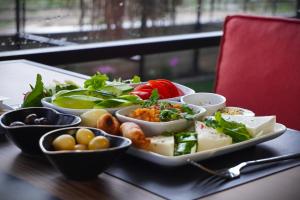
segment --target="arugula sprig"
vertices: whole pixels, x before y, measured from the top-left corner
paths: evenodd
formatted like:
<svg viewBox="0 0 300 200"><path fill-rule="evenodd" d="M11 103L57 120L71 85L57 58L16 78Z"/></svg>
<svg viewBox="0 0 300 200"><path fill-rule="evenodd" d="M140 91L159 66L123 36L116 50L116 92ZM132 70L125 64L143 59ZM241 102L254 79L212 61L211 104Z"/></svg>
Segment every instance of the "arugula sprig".
<svg viewBox="0 0 300 200"><path fill-rule="evenodd" d="M149 107L157 104L159 99L159 96L158 91L159 90L156 89L152 90L152 91L151 95L148 100L146 100L143 102L142 107Z"/></svg>
<svg viewBox="0 0 300 200"><path fill-rule="evenodd" d="M252 137L250 133L248 131L245 125L241 123L233 122L235 121L227 121L221 117L221 112L216 112L215 115L215 119L207 119L205 120L205 124L209 127L211 127L217 130L217 132L222 133L223 133L230 136L233 140L233 142L240 142L251 139Z"/></svg>

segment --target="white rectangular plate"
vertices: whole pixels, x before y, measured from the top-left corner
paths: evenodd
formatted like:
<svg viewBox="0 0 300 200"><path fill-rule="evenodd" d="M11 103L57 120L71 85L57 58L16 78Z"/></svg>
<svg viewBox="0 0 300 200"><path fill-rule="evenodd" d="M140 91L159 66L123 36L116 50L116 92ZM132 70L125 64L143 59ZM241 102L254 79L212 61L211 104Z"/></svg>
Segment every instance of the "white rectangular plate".
<svg viewBox="0 0 300 200"><path fill-rule="evenodd" d="M195 161L199 161L211 158L228 153L236 151L267 141L275 138L281 135L286 131L286 127L282 124L276 123L275 126L274 131L252 139L238 143L233 144L223 147L200 152L178 156L166 156L162 155L152 152L132 147L128 150L128 153L139 158L146 160L159 165L166 166L178 166L187 164L187 159L189 158Z"/></svg>

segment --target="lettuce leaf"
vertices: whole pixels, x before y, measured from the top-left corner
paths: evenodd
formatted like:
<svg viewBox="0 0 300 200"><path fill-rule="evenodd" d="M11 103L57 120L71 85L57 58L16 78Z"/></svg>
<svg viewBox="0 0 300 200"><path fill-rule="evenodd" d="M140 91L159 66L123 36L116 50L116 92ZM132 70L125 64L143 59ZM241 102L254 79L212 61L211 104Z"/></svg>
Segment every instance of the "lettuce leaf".
<svg viewBox="0 0 300 200"><path fill-rule="evenodd" d="M134 76L131 80L131 83L140 83L141 82L141 78L139 76L135 75Z"/></svg>
<svg viewBox="0 0 300 200"><path fill-rule="evenodd" d="M110 80L109 79L107 75L106 74L102 74L98 72L96 74L91 77L91 78L86 80L84 83L84 88L86 88L92 90L96 90L100 89L106 85L106 81Z"/></svg>

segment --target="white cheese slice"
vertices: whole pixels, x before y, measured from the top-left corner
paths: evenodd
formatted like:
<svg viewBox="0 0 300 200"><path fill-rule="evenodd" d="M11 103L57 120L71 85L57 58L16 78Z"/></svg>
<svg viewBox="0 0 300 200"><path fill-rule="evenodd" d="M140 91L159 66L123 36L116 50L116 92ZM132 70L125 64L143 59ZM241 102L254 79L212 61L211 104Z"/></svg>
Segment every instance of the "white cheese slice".
<svg viewBox="0 0 300 200"><path fill-rule="evenodd" d="M175 144L174 137L172 136L155 136L153 137L149 137L150 141L150 148L149 150L156 153L167 156L173 156L174 154L174 148Z"/></svg>
<svg viewBox="0 0 300 200"><path fill-rule="evenodd" d="M257 116L259 117L247 116L227 115L222 117L227 121L232 121L245 124L246 127L249 133L254 137L274 131L274 127L276 122L276 116Z"/></svg>
<svg viewBox="0 0 300 200"><path fill-rule="evenodd" d="M226 146L232 144L232 139L231 137L221 133L217 133L215 129L207 127L206 127L204 123L200 122L196 122L195 127L196 125L196 131L198 134L198 139L197 137L198 143L198 147L197 152L201 151L218 148Z"/></svg>

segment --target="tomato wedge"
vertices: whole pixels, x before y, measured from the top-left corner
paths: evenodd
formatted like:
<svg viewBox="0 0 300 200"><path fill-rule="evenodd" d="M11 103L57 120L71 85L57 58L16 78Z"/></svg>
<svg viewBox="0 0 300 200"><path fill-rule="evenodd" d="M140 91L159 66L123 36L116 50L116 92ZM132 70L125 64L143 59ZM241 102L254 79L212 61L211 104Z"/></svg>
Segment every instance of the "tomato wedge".
<svg viewBox="0 0 300 200"><path fill-rule="evenodd" d="M178 88L177 88L175 84L168 80L164 79L158 79L156 80L149 80L148 83L140 85L134 88L134 91L130 93L137 95L143 99L148 99L151 95L153 89L157 89L161 100L162 99L177 97L183 95L183 92Z"/></svg>
<svg viewBox="0 0 300 200"><path fill-rule="evenodd" d="M165 86L167 88L168 88L170 95L169 99L170 98L180 96L178 89L171 81L164 79L157 79L156 81L161 84Z"/></svg>
<svg viewBox="0 0 300 200"><path fill-rule="evenodd" d="M139 91L144 89L148 89L153 90L153 88L149 85L151 84L147 83L145 84L139 85L134 88L134 91Z"/></svg>
<svg viewBox="0 0 300 200"><path fill-rule="evenodd" d="M167 87L161 83L157 82L159 81L153 80L149 80L148 82L152 88L156 88L158 91L160 98L161 99L170 98L172 96L168 88L169 87Z"/></svg>

